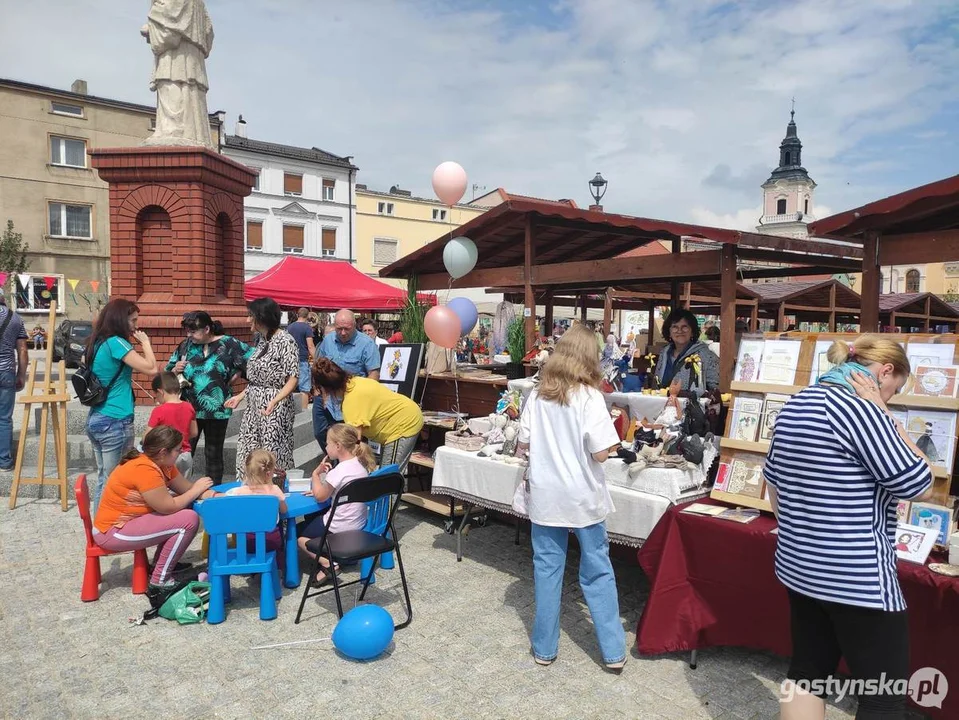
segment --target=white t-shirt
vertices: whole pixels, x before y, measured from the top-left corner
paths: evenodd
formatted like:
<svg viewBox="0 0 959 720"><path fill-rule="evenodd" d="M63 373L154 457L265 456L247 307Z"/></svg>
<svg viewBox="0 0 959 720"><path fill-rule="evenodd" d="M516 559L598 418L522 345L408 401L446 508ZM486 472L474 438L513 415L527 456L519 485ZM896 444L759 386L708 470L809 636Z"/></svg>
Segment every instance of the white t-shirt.
<svg viewBox="0 0 959 720"><path fill-rule="evenodd" d="M365 527L367 519L367 507L366 503L357 502L338 506L329 530L333 533L351 530L361 530ZM345 484L351 480L368 476L368 472L358 459L353 458L341 462L326 475L325 482L334 488L334 495Z"/></svg>
<svg viewBox="0 0 959 720"><path fill-rule="evenodd" d="M521 417L520 442L530 444L530 463L529 472L530 490L529 519L538 525L568 527L586 527L603 521L614 508L606 483L602 465L592 458L592 453L608 449L620 442L602 394L595 388L582 387L570 394L568 406L541 399L535 389L527 400Z"/></svg>
<svg viewBox="0 0 959 720"><path fill-rule="evenodd" d="M378 336L374 338L374 341L377 346L385 345L389 344L388 341Z"/></svg>

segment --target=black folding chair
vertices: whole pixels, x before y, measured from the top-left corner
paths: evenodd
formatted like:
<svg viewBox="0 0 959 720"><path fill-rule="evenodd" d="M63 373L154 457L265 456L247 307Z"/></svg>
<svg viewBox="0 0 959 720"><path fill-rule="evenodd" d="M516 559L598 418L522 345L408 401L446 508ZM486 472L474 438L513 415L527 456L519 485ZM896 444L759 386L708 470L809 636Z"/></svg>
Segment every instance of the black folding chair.
<svg viewBox="0 0 959 720"><path fill-rule="evenodd" d="M309 540L306 548L316 556L307 579L295 623L299 623L307 598L334 591L339 618L344 616L339 589L363 582L359 599L363 600L372 579L379 557L386 553L395 552L396 564L399 569L407 612L405 621L395 625L395 630L408 626L413 618L409 591L393 520L400 496L404 491L404 476L397 471L352 480L337 491L326 517L325 531L323 536ZM353 503L371 503L389 495L388 502L389 511L385 522L374 528L375 532L366 529L329 533L329 529L338 509L342 506ZM336 574L336 564L353 564L368 558L372 558L372 566L367 576L341 584ZM311 592L310 584L320 567L319 558L322 554L330 562L330 587L322 587Z"/></svg>

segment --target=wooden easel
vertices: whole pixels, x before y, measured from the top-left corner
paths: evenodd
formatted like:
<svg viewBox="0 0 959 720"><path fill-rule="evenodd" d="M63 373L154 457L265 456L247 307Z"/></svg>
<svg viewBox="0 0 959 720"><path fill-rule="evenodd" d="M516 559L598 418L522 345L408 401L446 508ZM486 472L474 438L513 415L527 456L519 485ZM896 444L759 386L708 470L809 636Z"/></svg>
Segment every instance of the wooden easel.
<svg viewBox="0 0 959 720"><path fill-rule="evenodd" d="M38 360L31 361L24 396L18 399L16 403L24 405L24 413L20 433L9 506L15 509L19 485L55 485L59 487L62 510L67 511L67 403L71 398L66 389L66 369L63 359L56 366L59 378L55 381L52 376L53 364L53 342L56 318L56 301L50 301L44 375L37 388L36 376ZM40 433L37 464L37 474L35 478L21 478L27 437L29 432L32 405L40 405L41 411ZM54 449L57 468L57 477L45 478L44 473L48 434L48 418L52 421Z"/></svg>

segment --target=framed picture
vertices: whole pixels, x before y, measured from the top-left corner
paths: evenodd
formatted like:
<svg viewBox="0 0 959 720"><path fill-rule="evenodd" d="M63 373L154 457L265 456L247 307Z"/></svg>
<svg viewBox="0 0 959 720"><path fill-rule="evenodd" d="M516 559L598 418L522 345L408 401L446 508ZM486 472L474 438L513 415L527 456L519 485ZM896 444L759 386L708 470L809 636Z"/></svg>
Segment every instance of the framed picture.
<svg viewBox="0 0 959 720"><path fill-rule="evenodd" d="M921 365L939 367L954 365L955 344L951 343L910 343L906 347L907 356L914 371Z"/></svg>
<svg viewBox="0 0 959 720"><path fill-rule="evenodd" d="M956 427L956 413L952 412L920 409L910 409L905 426L909 435L919 448L928 458L932 465L951 472L955 453Z"/></svg>
<svg viewBox="0 0 959 720"><path fill-rule="evenodd" d="M756 441L762 416L763 400L761 396L751 396L741 395L736 397L733 410L733 415L730 430L730 436L736 439L752 442Z"/></svg>
<svg viewBox="0 0 959 720"><path fill-rule="evenodd" d="M810 376L809 385L814 385L822 375L831 370L834 366L828 359L827 354L834 341L830 340L817 340L814 350Z"/></svg>
<svg viewBox="0 0 959 720"><path fill-rule="evenodd" d="M734 458L730 464L729 479L726 492L758 499L762 498L764 482L762 472L764 461L764 456L743 454Z"/></svg>
<svg viewBox="0 0 959 720"><path fill-rule="evenodd" d="M911 504L911 502L907 500L898 500L896 511L897 521L897 525L909 524Z"/></svg>
<svg viewBox="0 0 959 720"><path fill-rule="evenodd" d="M935 530L907 524L898 526L896 532L895 550L898 558L912 563L924 564L935 543L937 535Z"/></svg>
<svg viewBox="0 0 959 720"><path fill-rule="evenodd" d="M759 436L761 441L771 441L776 419L785 404L790 398L784 395L775 395L771 394L766 396L763 407Z"/></svg>
<svg viewBox="0 0 959 720"><path fill-rule="evenodd" d="M764 383L790 385L794 383L797 366L802 345L802 341L782 340L766 340L759 375L759 382Z"/></svg>
<svg viewBox="0 0 959 720"><path fill-rule="evenodd" d="M396 392L413 399L418 384L419 372L423 364L424 348L423 344L388 344L379 346L381 356L380 373L380 382Z"/></svg>
<svg viewBox="0 0 959 720"><path fill-rule="evenodd" d="M948 397L955 398L959 389L959 382L956 381L959 374L959 366L951 365L945 366L918 365L914 371L916 380L911 394L936 397Z"/></svg>
<svg viewBox="0 0 959 720"><path fill-rule="evenodd" d="M918 527L935 531L936 535L935 545L946 546L952 529L954 513L952 509L927 503L913 502L910 509L909 524Z"/></svg>
<svg viewBox="0 0 959 720"><path fill-rule="evenodd" d="M741 382L757 382L765 344L764 339L751 339L743 338L740 342L734 379Z"/></svg>

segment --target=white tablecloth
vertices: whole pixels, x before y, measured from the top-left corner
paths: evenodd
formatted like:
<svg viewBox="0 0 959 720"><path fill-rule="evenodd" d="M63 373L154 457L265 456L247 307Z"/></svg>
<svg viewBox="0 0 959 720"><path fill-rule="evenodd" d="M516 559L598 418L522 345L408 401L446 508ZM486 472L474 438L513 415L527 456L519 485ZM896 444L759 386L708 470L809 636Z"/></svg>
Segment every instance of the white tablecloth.
<svg viewBox="0 0 959 720"><path fill-rule="evenodd" d="M513 495L523 476L524 468L479 457L475 454L443 446L436 450L432 483L432 493L450 495L464 501L513 515L518 515L512 508ZM698 489L669 496L672 492L665 493L643 492L610 484L609 489L616 510L607 517L607 528L611 541L636 547L642 545L666 510L675 502L683 502L704 496L706 491ZM677 478L686 474L680 470L655 469L655 474L674 473L664 484L667 488L683 482ZM621 467L626 467L621 461L615 460L606 463L616 463Z"/></svg>
<svg viewBox="0 0 959 720"><path fill-rule="evenodd" d="M645 417L651 422L655 420L664 408L667 398L663 396L647 395L638 392L630 393L616 393L604 394L607 406L611 408L614 404L628 409L631 417L637 420L641 420ZM532 390L534 386L531 378L525 378L508 381L508 387L509 391L519 391L525 399ZM680 402L684 404L686 400L681 398Z"/></svg>

